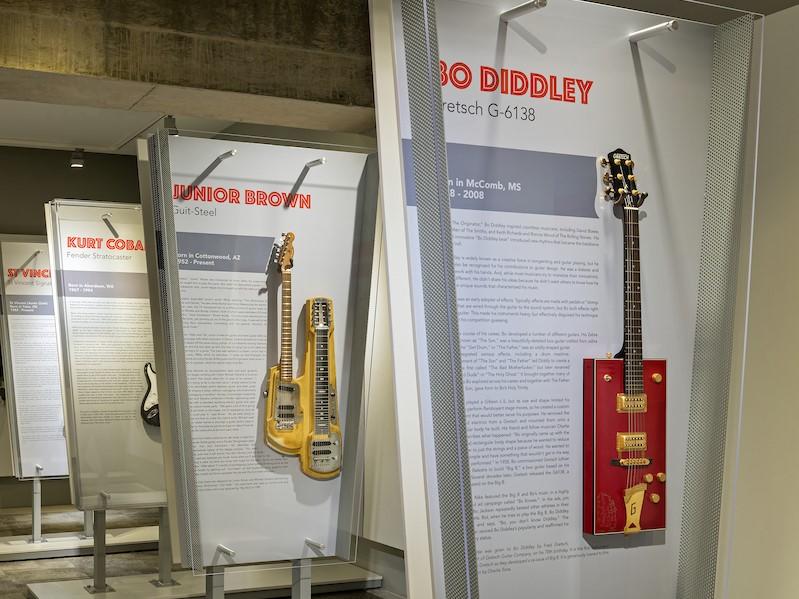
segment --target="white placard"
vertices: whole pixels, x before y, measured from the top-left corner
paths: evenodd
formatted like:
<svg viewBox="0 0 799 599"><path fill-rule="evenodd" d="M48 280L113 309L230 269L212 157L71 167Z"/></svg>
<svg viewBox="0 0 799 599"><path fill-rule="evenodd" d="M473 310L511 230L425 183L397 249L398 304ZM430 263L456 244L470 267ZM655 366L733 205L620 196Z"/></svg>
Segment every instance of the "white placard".
<svg viewBox="0 0 799 599"><path fill-rule="evenodd" d="M333 299L340 424L346 422L350 382L348 367L353 321L354 257L359 185L367 156L360 154L236 142L169 137L171 188L164 208L173 212L175 231L160 232L176 239L182 343L175 353L185 361L186 391L179 394L176 408L191 438L190 451L180 462L194 465L184 488L175 489L183 520L197 522L194 531L180 525L184 563L191 566L272 561L336 554L340 512L345 495L341 477L316 481L301 472L298 458L279 454L264 443L264 388L267 369L279 363L280 277L270 257L274 243L285 231L295 233L291 289L294 330L294 372L299 376L305 351L305 301L320 296ZM219 545L235 550L235 557L219 551ZM345 449L349 437L343 430ZM204 171L208 176L195 183ZM294 188L294 199L286 196ZM188 451L186 446L171 451Z"/></svg>
<svg viewBox="0 0 799 599"><path fill-rule="evenodd" d="M504 25L497 18L509 3L436 1L449 174L479 586L481 597L511 597L534 581L536 595L553 599L621 599L637 597L643 588L650 597L665 599L675 596L691 376L711 75L713 28L684 22L676 32L630 46L627 34L658 23L662 18L584 2L557 2ZM582 359L618 352L622 338L621 224L600 196L596 158L619 147L633 153L639 186L650 193L641 227L644 357L669 359L668 434L668 520L665 534L590 543L582 534ZM401 78L399 95L416 306L420 380L425 406L426 461L435 463L423 316L421 275L409 140L411 133L406 80ZM436 471L427 469L437 595L444 597ZM403 43L398 40L399 72L405 74Z"/></svg>
<svg viewBox="0 0 799 599"><path fill-rule="evenodd" d="M58 374L58 361L50 266L47 244L41 237L3 236L0 240L0 268L2 272L3 347L2 348L14 474L19 478L46 477L63 477L68 475L67 451L64 430L64 416Z"/></svg>
<svg viewBox="0 0 799 599"><path fill-rule="evenodd" d="M125 508L162 505L166 502L160 429L144 423L139 410L147 388L144 366L154 361L153 353L148 284L140 207L136 205L57 200L46 206L50 255L55 267L55 298L59 339L62 388L65 399L73 500L79 509Z"/></svg>

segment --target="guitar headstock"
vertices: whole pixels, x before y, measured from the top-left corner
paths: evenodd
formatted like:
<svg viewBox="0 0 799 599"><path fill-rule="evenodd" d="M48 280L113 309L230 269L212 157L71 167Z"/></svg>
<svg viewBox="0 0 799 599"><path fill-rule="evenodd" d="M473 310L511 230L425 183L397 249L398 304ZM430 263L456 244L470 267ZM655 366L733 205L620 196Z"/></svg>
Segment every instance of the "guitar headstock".
<svg viewBox="0 0 799 599"><path fill-rule="evenodd" d="M605 185L605 195L607 200L627 208L637 208L642 205L648 194L638 190L636 178L633 171L634 163L630 154L620 148L611 152L600 160L606 171L602 178Z"/></svg>
<svg viewBox="0 0 799 599"><path fill-rule="evenodd" d="M290 271L293 266L294 249L293 244L295 237L294 233L288 232L282 235L280 239L275 245L275 259L279 272L284 273Z"/></svg>
<svg viewBox="0 0 799 599"><path fill-rule="evenodd" d="M311 303L311 327L313 330L324 329L330 329L332 321L332 301L327 298L323 298L314 298Z"/></svg>

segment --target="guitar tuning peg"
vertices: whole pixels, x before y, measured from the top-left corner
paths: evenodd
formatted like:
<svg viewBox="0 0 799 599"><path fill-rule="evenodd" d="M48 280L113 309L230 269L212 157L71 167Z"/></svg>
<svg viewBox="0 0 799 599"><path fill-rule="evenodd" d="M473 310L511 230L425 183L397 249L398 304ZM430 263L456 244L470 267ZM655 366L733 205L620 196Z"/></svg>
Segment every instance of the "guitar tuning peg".
<svg viewBox="0 0 799 599"><path fill-rule="evenodd" d="M641 196L641 200L642 202L647 199L649 193L643 192L639 195Z"/></svg>
<svg viewBox="0 0 799 599"><path fill-rule="evenodd" d="M609 173L605 173L602 178L603 183L604 183L607 185L609 185L611 181L610 179L610 175Z"/></svg>
<svg viewBox="0 0 799 599"><path fill-rule="evenodd" d="M607 167L609 164L609 162L607 158L603 156L601 157L600 158L600 163L602 167Z"/></svg>
<svg viewBox="0 0 799 599"><path fill-rule="evenodd" d="M634 166L634 162L633 161L628 159L628 160L625 161L625 166L629 167L633 167Z"/></svg>

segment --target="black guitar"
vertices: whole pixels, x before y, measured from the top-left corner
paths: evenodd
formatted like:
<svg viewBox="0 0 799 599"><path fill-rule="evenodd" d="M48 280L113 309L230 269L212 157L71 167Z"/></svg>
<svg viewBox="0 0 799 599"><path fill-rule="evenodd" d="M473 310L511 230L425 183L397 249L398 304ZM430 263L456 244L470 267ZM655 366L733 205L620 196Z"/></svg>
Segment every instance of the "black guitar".
<svg viewBox="0 0 799 599"><path fill-rule="evenodd" d="M159 407L158 396L157 382L155 377L156 373L151 363L147 362L144 367L144 373L147 384L147 388L141 406L141 416L146 424L157 427L160 427Z"/></svg>

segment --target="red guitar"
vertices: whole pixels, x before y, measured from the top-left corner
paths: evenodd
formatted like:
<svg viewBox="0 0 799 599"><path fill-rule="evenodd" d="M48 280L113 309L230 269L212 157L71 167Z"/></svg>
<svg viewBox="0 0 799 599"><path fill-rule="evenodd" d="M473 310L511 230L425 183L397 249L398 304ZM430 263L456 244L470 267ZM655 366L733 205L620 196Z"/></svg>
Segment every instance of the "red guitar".
<svg viewBox="0 0 799 599"><path fill-rule="evenodd" d="M584 533L592 535L620 533L632 534L648 530L665 529L666 522L666 360L644 360L642 354L641 287L639 243L639 209L647 195L638 191L631 156L623 150L617 149L602 160L606 197L621 211L624 231L624 343L621 351L614 359L584 359Z"/></svg>

